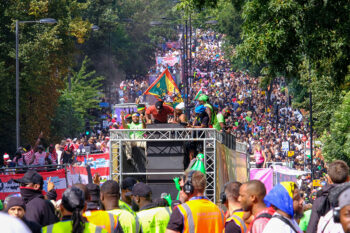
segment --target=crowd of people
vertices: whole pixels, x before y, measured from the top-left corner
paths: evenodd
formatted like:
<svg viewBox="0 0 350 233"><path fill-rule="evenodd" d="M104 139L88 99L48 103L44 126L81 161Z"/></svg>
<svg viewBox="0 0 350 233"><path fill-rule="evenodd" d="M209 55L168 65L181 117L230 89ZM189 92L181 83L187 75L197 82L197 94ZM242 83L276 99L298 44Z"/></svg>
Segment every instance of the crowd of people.
<svg viewBox="0 0 350 233"><path fill-rule="evenodd" d="M150 233L157 232L175 233L180 232L250 233L289 232L350 232L350 222L349 218L350 204L349 166L344 162L339 160L327 165L324 161L321 148L316 148L313 162L306 154L305 139L310 137L309 122L298 109L293 108L291 104L292 98L289 94L283 77L277 79L266 89L260 88L260 80L240 71L233 71L222 49L223 36L211 31L198 30L194 33L192 68L188 75L189 88L187 93L185 83L177 79L184 102L169 107L169 98L146 106L143 94L150 84L146 77L123 81L117 90L118 103L136 103L138 111L128 114L121 112L121 123L112 114L109 119L109 128L97 131L92 135L72 139L68 138L55 145L50 145L45 149L41 142L42 133L33 147L29 146L19 148L14 156L4 156L4 165L8 167L36 166L37 171L47 171L44 165L70 164L76 162L76 157L88 151L109 152L109 129L146 129L148 124L173 123L192 128L214 128L223 133L233 135L238 141L246 144L253 164L258 168L265 168L274 163L283 163L295 169L304 171L309 174L298 178L297 182L283 182L274 186L268 194L265 185L260 181L252 180L242 184L232 181L226 184L221 195L221 207L205 198L206 176L199 171L186 171L180 182L181 191L178 200L170 200L158 197L152 197L152 189L146 184L129 177L120 184L116 181L110 180L100 185L99 178L94 179L94 184L76 184L66 189L61 200L56 200L57 196L54 185L49 181L47 194L43 194L43 177L33 170L28 170L21 179L14 180L20 185L20 195L11 195L5 201L5 212L21 221L5 220L8 216L0 213L0 221L8 232L136 232ZM171 74L178 77L181 72L178 62L172 66L158 63L151 72L158 75L168 68ZM182 53L177 48L165 48L157 54L163 56L178 56ZM321 179L322 188L314 189L310 174L316 179ZM145 133L138 131L129 134L131 138L141 139ZM144 147L143 142L130 143L130 146ZM132 158L132 150L125 149L127 159ZM288 147L287 151L282 145L287 142Z"/></svg>
<svg viewBox="0 0 350 233"><path fill-rule="evenodd" d="M304 139L309 140L310 132L308 117L304 117L300 110L292 107L292 98L289 94L283 77L277 78L268 88L262 89L258 78L249 76L246 72L233 71L230 62L226 59L222 48L223 36L210 31L197 30L193 35L192 62L192 71L188 73L189 91L187 96L185 83L181 82L179 86L184 102L173 109L167 110L165 115L173 115L166 121L161 122L183 123L190 127L214 128L235 136L236 140L246 144L252 161L259 167L266 167L274 163L286 164L295 169L311 172L311 160L310 155L306 156L308 150ZM319 146L314 154L314 162L313 172L316 178L321 178L327 169ZM180 72L178 62L172 66L160 63L152 69L153 74L159 74L167 68L177 81ZM179 49L165 47L158 52L158 56L176 57L182 53ZM149 110L147 115L143 112L148 123L154 122L150 121ZM144 81L142 88L146 89L151 84ZM288 143L288 149L283 148L282 143ZM121 128L121 123L116 122L116 128ZM154 116L156 111L151 105L151 110ZM127 81L131 83L138 81ZM180 121L178 116L182 116Z"/></svg>
<svg viewBox="0 0 350 233"><path fill-rule="evenodd" d="M22 178L13 180L20 185L20 194L13 194L7 197L4 202L4 213L0 213L2 232L10 233L14 232L53 233L69 232L76 233L104 232L113 233L156 233L160 232L169 233L191 232L212 233L277 233L350 232L350 222L349 218L350 200L349 167L344 161L336 160L329 165L327 185L311 206L305 206L304 201L304 194L296 182L282 182L276 185L267 194L265 184L258 180L251 180L243 183L231 181L226 184L220 196L221 205L216 205L205 196L206 176L201 170L186 170L179 183L180 189L177 200L172 200L164 196L160 197L154 197L150 186L131 177L125 178L120 185L117 181L109 180L101 184L98 176L94 176L93 183L87 184L75 184L64 191L61 199L57 201L57 195L54 184L49 180L46 195L42 192L44 182L42 176L34 170L27 171Z"/></svg>

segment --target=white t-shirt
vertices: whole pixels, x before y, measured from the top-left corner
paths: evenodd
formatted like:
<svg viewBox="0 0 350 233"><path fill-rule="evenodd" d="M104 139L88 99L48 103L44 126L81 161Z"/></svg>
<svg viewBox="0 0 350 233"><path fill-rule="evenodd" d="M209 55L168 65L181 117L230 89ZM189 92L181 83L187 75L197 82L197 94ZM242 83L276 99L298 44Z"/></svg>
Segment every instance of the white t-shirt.
<svg viewBox="0 0 350 233"><path fill-rule="evenodd" d="M35 155L35 159L34 164L37 165L45 165L45 161L46 153L44 150L42 153L36 152Z"/></svg>
<svg viewBox="0 0 350 233"><path fill-rule="evenodd" d="M281 220L273 217L266 225L263 231L263 233L296 233L289 225ZM298 232L297 233L303 233L303 232L300 228L297 223L294 219L291 220L286 218L295 228ZM272 216L278 215L280 214L276 213Z"/></svg>
<svg viewBox="0 0 350 233"><path fill-rule="evenodd" d="M12 233L31 233L31 230L20 220L16 218L4 213L0 213L0 220L1 232Z"/></svg>
<svg viewBox="0 0 350 233"><path fill-rule="evenodd" d="M333 219L333 210L330 210L326 215L321 217L318 223L317 229L317 233L344 233L342 226L340 223L335 223Z"/></svg>

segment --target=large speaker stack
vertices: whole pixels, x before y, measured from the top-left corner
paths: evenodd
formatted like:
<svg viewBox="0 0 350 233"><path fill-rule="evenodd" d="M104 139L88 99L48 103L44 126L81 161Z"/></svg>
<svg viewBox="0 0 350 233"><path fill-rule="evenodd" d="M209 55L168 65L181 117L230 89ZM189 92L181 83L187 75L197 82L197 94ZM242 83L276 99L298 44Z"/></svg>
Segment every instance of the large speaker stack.
<svg viewBox="0 0 350 233"><path fill-rule="evenodd" d="M173 199L175 199L178 192L175 187L173 180L173 178L181 176L179 175L166 174L172 172L178 172L180 173L184 171L184 164L185 150L183 141L147 141L146 151L142 148L134 147L132 151L133 157L133 161L127 160L125 154L123 156L123 171L127 173L130 172L146 172L148 175L142 175L132 176L146 183L151 186L153 198L159 198L162 193L170 193ZM184 128L180 125L170 124L156 124L152 125L147 125L147 128L163 129L168 128L168 129L175 128ZM150 173L163 173L161 174L148 174Z"/></svg>

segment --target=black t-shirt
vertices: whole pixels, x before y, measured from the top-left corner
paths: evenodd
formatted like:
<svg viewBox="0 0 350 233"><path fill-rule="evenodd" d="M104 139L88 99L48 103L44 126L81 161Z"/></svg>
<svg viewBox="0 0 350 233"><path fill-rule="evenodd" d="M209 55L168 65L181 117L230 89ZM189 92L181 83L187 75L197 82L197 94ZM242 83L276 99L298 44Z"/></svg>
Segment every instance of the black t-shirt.
<svg viewBox="0 0 350 233"><path fill-rule="evenodd" d="M73 158L73 154L71 151L70 153L66 151L64 151L62 155L62 162L63 164L72 163L73 161L72 156Z"/></svg>
<svg viewBox="0 0 350 233"><path fill-rule="evenodd" d="M170 219L168 223L167 229L174 230L172 231L182 232L184 227L184 221L183 216L178 208L176 207L173 211L170 217Z"/></svg>
<svg viewBox="0 0 350 233"><path fill-rule="evenodd" d="M233 221L231 221L225 224L225 232L228 233L241 233L241 229L240 226L239 226Z"/></svg>

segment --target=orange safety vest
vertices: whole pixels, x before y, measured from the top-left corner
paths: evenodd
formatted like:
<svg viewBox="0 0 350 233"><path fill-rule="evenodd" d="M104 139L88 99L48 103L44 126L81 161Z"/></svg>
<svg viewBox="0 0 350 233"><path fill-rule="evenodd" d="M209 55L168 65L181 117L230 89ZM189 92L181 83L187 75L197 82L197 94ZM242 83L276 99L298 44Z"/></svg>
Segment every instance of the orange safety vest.
<svg viewBox="0 0 350 233"><path fill-rule="evenodd" d="M225 225L230 222L233 221L241 228L241 232L243 233L247 233L248 231L248 226L244 221L243 219L244 211L240 210L241 211L235 211L232 216L231 216L226 220L226 224Z"/></svg>
<svg viewBox="0 0 350 233"><path fill-rule="evenodd" d="M183 233L222 233L224 228L225 219L223 211L219 209L216 205L207 199L203 198L191 200L185 203L177 206L184 218L184 228Z"/></svg>
<svg viewBox="0 0 350 233"><path fill-rule="evenodd" d="M88 211L84 212L83 216L91 223L97 226L99 226L106 230L107 230L108 233L113 233L117 227L118 225L118 216L107 212L108 211L100 210L95 210L93 211Z"/></svg>

